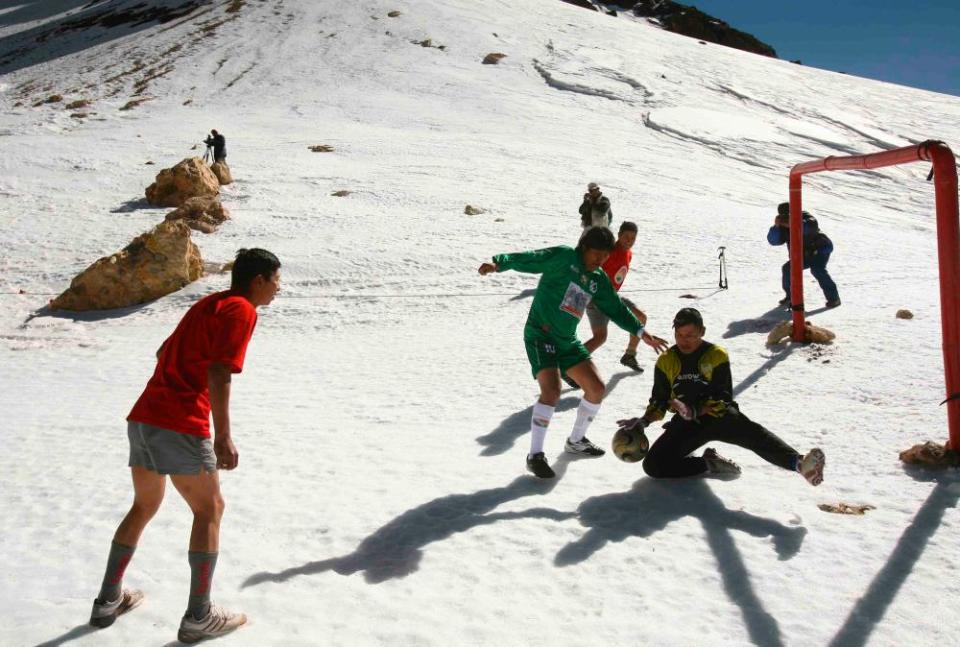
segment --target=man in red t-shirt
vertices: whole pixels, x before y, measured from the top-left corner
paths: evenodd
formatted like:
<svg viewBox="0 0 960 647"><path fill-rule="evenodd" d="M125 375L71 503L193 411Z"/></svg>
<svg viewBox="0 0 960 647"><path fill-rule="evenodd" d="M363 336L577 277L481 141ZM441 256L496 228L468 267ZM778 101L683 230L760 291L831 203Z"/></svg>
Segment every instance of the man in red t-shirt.
<svg viewBox="0 0 960 647"><path fill-rule="evenodd" d="M271 302L279 289L280 263L275 255L263 249L243 249L238 252L233 266L230 290L211 294L194 304L158 350L156 369L128 417L129 461L133 479L134 503L115 533L100 593L94 602L90 624L101 629L112 624L117 616L138 606L144 597L141 591L121 589L122 577L143 531L158 509L163 499L167 475L194 515L188 557L191 569L191 585L187 611L181 622L178 640L189 643L222 635L246 623L246 616L209 603L212 578L218 555L219 528L224 506L217 470L238 467L238 452L232 441L229 408L231 375L242 371L246 350L257 321L256 309ZM211 443L209 419L212 413L215 436Z"/></svg>
<svg viewBox="0 0 960 647"><path fill-rule="evenodd" d="M636 240L638 229L636 223L624 221L620 226L615 247L601 267L609 277L615 289L619 291L628 273L632 257L632 248ZM586 311L593 335L584 345L591 354L607 340L609 318L591 305ZM641 338L631 335L625 353L621 358L620 363L638 372L644 371L637 363L636 352ZM635 306L631 300L621 297L624 304L628 307L641 323L646 324L647 316Z"/></svg>

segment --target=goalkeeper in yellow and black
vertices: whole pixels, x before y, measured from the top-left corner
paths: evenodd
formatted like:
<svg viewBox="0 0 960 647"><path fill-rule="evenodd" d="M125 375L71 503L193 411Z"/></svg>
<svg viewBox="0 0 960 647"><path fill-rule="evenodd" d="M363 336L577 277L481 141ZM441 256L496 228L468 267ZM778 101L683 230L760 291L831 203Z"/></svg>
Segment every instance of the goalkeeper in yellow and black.
<svg viewBox="0 0 960 647"><path fill-rule="evenodd" d="M562 370L583 389L584 394L578 407L576 421L565 446L566 452L593 457L603 456L604 452L585 437L587 429L598 413L606 387L591 359L590 353L576 337L577 325L591 303L628 333L638 336L658 353L667 348L667 342L646 332L644 326L621 300L601 266L615 246L614 234L605 227L592 227L582 236L576 249L563 246L521 253L497 255L478 269L481 275L508 270L542 274L524 328L524 341L533 376L538 381L540 396L533 408L531 420L531 450L527 457L527 469L540 478L551 478L556 475L545 458L543 447L547 429L560 396L560 375Z"/></svg>
<svg viewBox="0 0 960 647"><path fill-rule="evenodd" d="M695 476L704 474L735 475L740 473L740 467L708 447L700 457L690 454L708 442L725 442L749 449L768 462L788 470L799 472L814 486L822 482L825 459L822 450L816 447L803 456L771 432L742 413L733 398L729 360L725 350L703 339L705 331L701 314L695 308L683 308L675 316L673 323L676 343L657 359L650 401L642 417L619 421L620 428L636 432L663 418L669 410L675 414L664 426L664 432L652 445L643 462L645 472L653 478L674 478Z"/></svg>

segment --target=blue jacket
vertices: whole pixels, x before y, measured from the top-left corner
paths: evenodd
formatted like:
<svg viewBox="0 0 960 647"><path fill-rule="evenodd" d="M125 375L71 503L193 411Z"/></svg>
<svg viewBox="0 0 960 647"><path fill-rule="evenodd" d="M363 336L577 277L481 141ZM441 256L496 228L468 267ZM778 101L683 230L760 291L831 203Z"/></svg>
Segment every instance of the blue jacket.
<svg viewBox="0 0 960 647"><path fill-rule="evenodd" d="M821 231L815 218L807 212L803 212L803 235L804 257L808 259L813 256L823 253L829 253L833 251L832 241ZM770 227L767 236L768 243L775 246L786 244L789 249L790 239L790 231L788 226L776 224Z"/></svg>

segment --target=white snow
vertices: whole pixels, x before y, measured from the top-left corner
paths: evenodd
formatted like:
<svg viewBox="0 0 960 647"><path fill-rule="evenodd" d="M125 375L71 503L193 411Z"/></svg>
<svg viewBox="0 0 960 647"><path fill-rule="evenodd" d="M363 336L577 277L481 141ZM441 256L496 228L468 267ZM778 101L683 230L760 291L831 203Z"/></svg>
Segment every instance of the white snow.
<svg viewBox="0 0 960 647"><path fill-rule="evenodd" d="M787 172L795 162L937 140L960 142L960 99L793 65L676 36L639 21L612 18L552 0L248 1L234 14L222 0L171 23L63 33L29 55L40 61L0 76L0 410L0 509L4 514L0 567L3 645L142 645L173 641L187 596L190 513L173 489L139 545L124 583L146 591L146 604L102 632L85 627L115 528L131 501L124 419L153 369L153 352L196 298L227 286L225 276L209 276L170 296L120 313L34 315L84 268L164 218L140 199L157 171L203 149L194 147L213 126L225 133L236 183L222 192L235 217L213 235L194 234L206 261L228 261L239 247L264 246L283 260L282 294L262 312L243 373L233 383L232 416L241 467L221 476L227 504L213 599L252 618L223 645L955 645L958 477L907 473L896 452L920 441L946 439L933 194L926 163L871 172L819 174L805 180L804 203L837 245L830 266L844 305L828 312L808 272L804 286L814 322L838 333L833 346L765 348L786 253L764 241L777 203L787 198ZM650 315L649 331L669 337L672 313L688 304L702 309L710 339L727 347L742 410L801 451L819 445L827 454L826 481L819 489L729 444L717 448L745 468L739 480L654 481L614 458L568 462L561 452L578 394L565 390L546 447L560 479L538 483L524 472L530 409L536 396L521 342L535 276L509 273L480 278L475 269L495 253L575 243L580 230L577 207L587 181L598 181L611 199L616 221L637 221L641 232L624 291ZM649 396L655 356L643 346L644 374L632 375L617 363L627 336L616 328L594 358L611 389L588 436L606 446L619 418L640 414ZM63 0L7 8L0 16L0 55L37 31L101 7ZM820 502L876 505L864 518L821 513ZM717 247L726 246L730 290L717 292ZM83 120L62 106L83 97L92 101ZM508 54L498 66L479 64L489 51ZM139 96L134 83L166 69ZM893 317L902 306L917 314L910 322ZM466 203L487 209L481 216L464 216ZM330 144L334 153L311 153L313 144ZM31 107L56 92L64 101Z"/></svg>

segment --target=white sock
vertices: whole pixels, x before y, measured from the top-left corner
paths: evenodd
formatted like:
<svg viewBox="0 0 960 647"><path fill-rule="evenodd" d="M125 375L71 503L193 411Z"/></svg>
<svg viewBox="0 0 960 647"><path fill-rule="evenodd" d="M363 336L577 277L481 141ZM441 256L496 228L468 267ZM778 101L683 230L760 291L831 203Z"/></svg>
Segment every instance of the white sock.
<svg viewBox="0 0 960 647"><path fill-rule="evenodd" d="M600 403L594 404L582 398L577 411L577 418L569 438L571 442L579 442L586 434L587 429L595 418L601 407Z"/></svg>
<svg viewBox="0 0 960 647"><path fill-rule="evenodd" d="M531 444L530 455L543 452L544 441L550 421L554 413L555 407L543 404L538 401L534 405L531 420Z"/></svg>

